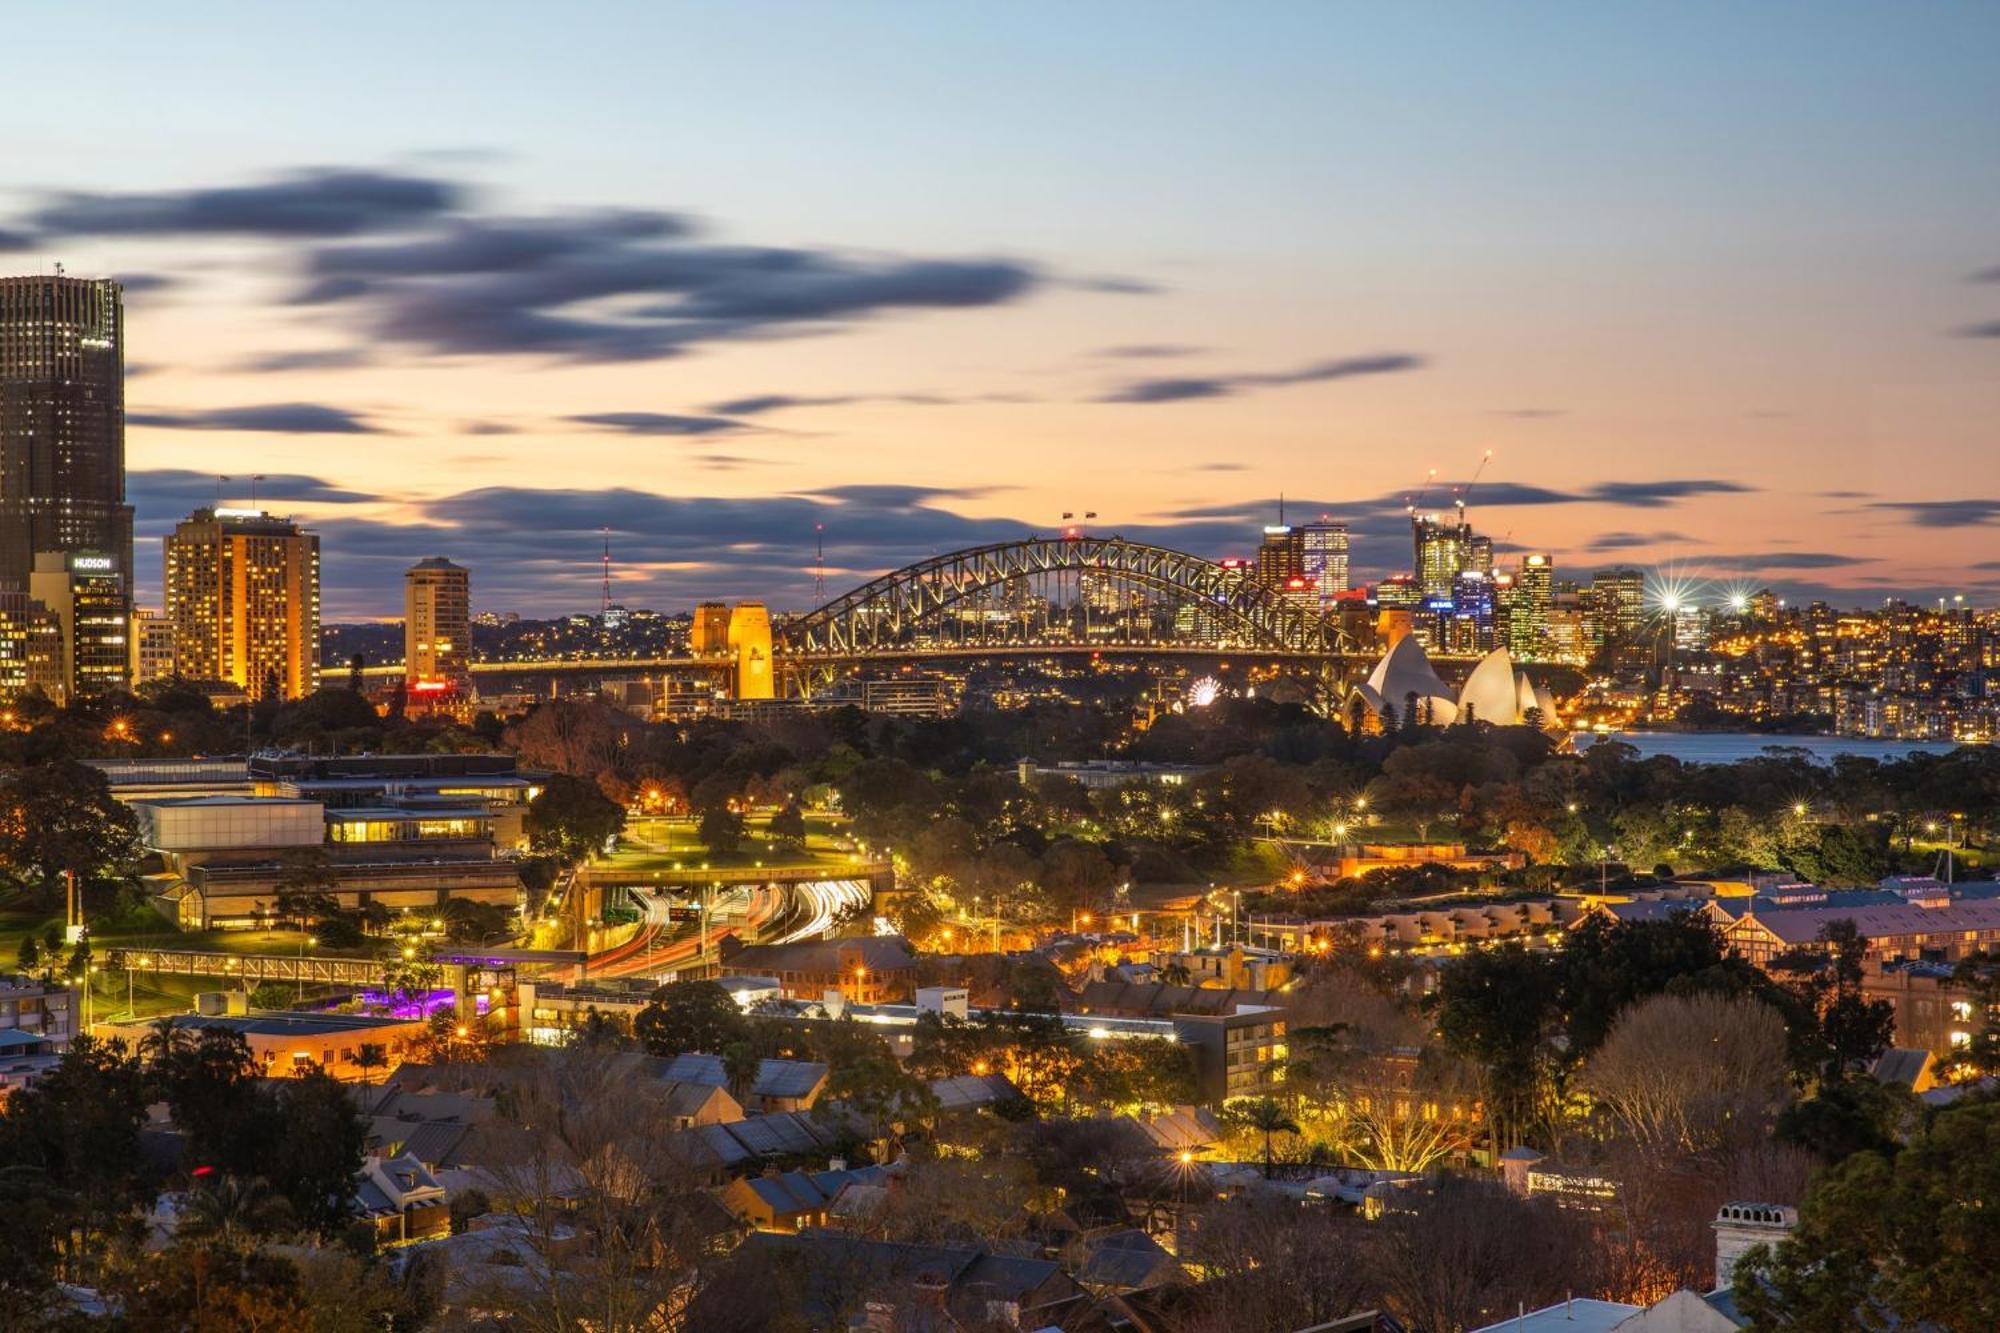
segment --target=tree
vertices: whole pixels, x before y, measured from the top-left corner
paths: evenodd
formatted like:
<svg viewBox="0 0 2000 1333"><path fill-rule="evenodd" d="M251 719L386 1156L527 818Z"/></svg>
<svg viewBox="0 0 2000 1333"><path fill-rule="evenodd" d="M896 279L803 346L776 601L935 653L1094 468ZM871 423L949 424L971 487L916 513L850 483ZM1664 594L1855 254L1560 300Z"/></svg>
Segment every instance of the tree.
<svg viewBox="0 0 2000 1333"><path fill-rule="evenodd" d="M333 891L338 888L340 880L324 845L289 849L281 858L281 872L274 885L279 915L300 930L308 929L313 922L338 910L338 904ZM344 692L334 691L346 697Z"/></svg>
<svg viewBox="0 0 2000 1333"><path fill-rule="evenodd" d="M261 1172L275 1192L288 1201L298 1224L324 1238L336 1235L353 1214L356 1179L364 1158L367 1130L345 1085L315 1065L299 1077L283 1081L275 1091L273 1115L278 1128L270 1135L274 1147Z"/></svg>
<svg viewBox="0 0 2000 1333"><path fill-rule="evenodd" d="M1768 1006L1754 1000L1706 994L1690 996L1659 995L1626 1009L1586 1068L1582 1082L1641 1151L1658 1158L1683 1158L1713 1151L1731 1139L1762 1138L1785 1099L1786 1034L1782 1018Z"/></svg>
<svg viewBox="0 0 2000 1333"><path fill-rule="evenodd" d="M0 1106L0 1181L6 1192L26 1194L34 1207L8 1219L32 1229L10 1242L52 1258L66 1281L88 1280L110 1233L150 1195L138 1138L149 1099L140 1065L119 1042L105 1042L79 1035L59 1063L36 1083L14 1091Z"/></svg>
<svg viewBox="0 0 2000 1333"><path fill-rule="evenodd" d="M713 805L700 812L697 837L712 854L723 855L732 854L740 848L745 836L745 820L741 814L725 805Z"/></svg>
<svg viewBox="0 0 2000 1333"><path fill-rule="evenodd" d="M802 848L807 838L807 828L803 813L797 801L793 800L771 816L768 827L770 837L785 847L796 849Z"/></svg>
<svg viewBox="0 0 2000 1333"><path fill-rule="evenodd" d="M1858 1152L1817 1178L1806 1198L1797 1230L1775 1247L1755 1247L1735 1267L1734 1286L1738 1306L1759 1329L1844 1333L1855 1328L1932 1327L1947 1333L1972 1333L2000 1327L2000 1192L2000 1102L1965 1100L1943 1110L1892 1157L1877 1151Z"/></svg>
<svg viewBox="0 0 2000 1333"><path fill-rule="evenodd" d="M368 1042L359 1044L355 1049L354 1064L361 1070L364 1084L371 1082L370 1071L386 1067L388 1063L388 1052L381 1043Z"/></svg>
<svg viewBox="0 0 2000 1333"><path fill-rule="evenodd" d="M658 988L633 1020L634 1035L651 1054L667 1058L686 1052L720 1053L733 1043L747 1039L749 1025L732 996L715 982L697 980L671 983Z"/></svg>
<svg viewBox="0 0 2000 1333"><path fill-rule="evenodd" d="M1515 943L1469 953L1444 970L1437 995L1437 1030L1447 1046L1482 1069L1489 1128L1494 1137L1518 1138L1536 1118L1554 1077L1550 1039L1559 1014L1560 978L1556 963Z"/></svg>
<svg viewBox="0 0 2000 1333"><path fill-rule="evenodd" d="M17 954L17 964L21 974L31 974L39 967L41 959L39 946L32 934L25 934L22 939Z"/></svg>
<svg viewBox="0 0 2000 1333"><path fill-rule="evenodd" d="M290 1207L261 1179L228 1175L209 1178L185 1196L175 1236L237 1253L250 1248L257 1238L275 1234L291 1221Z"/></svg>
<svg viewBox="0 0 2000 1333"><path fill-rule="evenodd" d="M1300 1127L1279 1102L1267 1097L1253 1103L1235 1113L1246 1128L1261 1135L1263 1144L1263 1170L1266 1180L1272 1176L1274 1161L1274 1137L1279 1134L1300 1134Z"/></svg>
<svg viewBox="0 0 2000 1333"><path fill-rule="evenodd" d="M136 815L111 795L108 779L94 767L64 759L24 766L0 781L0 871L39 891L38 901L51 905L59 900L56 885L66 870L87 878L122 872L138 854Z"/></svg>
<svg viewBox="0 0 2000 1333"><path fill-rule="evenodd" d="M524 824L533 849L556 853L571 863L581 861L602 850L622 831L625 821L625 809L603 795L594 782L557 772L530 804Z"/></svg>

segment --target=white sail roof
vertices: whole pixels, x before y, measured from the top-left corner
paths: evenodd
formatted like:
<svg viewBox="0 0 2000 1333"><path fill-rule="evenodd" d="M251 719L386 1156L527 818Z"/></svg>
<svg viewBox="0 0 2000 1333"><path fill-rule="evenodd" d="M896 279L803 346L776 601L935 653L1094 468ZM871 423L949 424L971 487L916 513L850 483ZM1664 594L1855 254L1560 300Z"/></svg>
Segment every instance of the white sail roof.
<svg viewBox="0 0 2000 1333"><path fill-rule="evenodd" d="M1458 712L1462 715L1469 709L1475 719L1498 725L1517 725L1520 719L1518 688L1511 656L1505 648L1498 648L1481 659L1467 679L1458 699Z"/></svg>
<svg viewBox="0 0 2000 1333"><path fill-rule="evenodd" d="M1401 715L1410 696L1415 695L1418 701L1419 721L1443 726L1455 720L1458 709L1451 690L1436 674L1418 640L1413 635L1404 637L1384 656L1357 691L1378 714L1386 707L1393 707Z"/></svg>

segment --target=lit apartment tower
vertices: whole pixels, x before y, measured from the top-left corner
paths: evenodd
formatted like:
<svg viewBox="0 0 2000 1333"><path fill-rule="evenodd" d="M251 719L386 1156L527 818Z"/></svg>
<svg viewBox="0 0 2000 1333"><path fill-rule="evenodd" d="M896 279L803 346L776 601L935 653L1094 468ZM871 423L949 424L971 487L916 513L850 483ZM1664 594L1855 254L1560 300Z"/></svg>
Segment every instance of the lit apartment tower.
<svg viewBox="0 0 2000 1333"><path fill-rule="evenodd" d="M124 497L124 430L122 293L116 281L59 276L0 278L0 587L26 590L37 551L93 551L111 556L117 573L128 575L132 567L132 512Z"/></svg>
<svg viewBox="0 0 2000 1333"><path fill-rule="evenodd" d="M113 568L115 558L107 553L86 551L62 552L37 552L29 583L29 596L54 615L61 630L62 695L65 700L117 692L130 688L129 601L123 575Z"/></svg>
<svg viewBox="0 0 2000 1333"><path fill-rule="evenodd" d="M1597 571L1589 588L1589 607L1597 619L1599 640L1628 640L1639 634L1645 624L1645 576L1641 570L1627 567Z"/></svg>
<svg viewBox="0 0 2000 1333"><path fill-rule="evenodd" d="M178 674L175 656L173 622L163 611L135 609L130 623L131 679L135 687L151 681L171 678Z"/></svg>
<svg viewBox="0 0 2000 1333"><path fill-rule="evenodd" d="M179 673L192 679L234 682L253 697L264 697L274 679L282 697L299 697L317 690L319 666L319 537L258 509L197 509L164 539L166 611L174 626L175 655Z"/></svg>
<svg viewBox="0 0 2000 1333"><path fill-rule="evenodd" d="M469 571L442 557L426 558L405 572L405 679L408 684L459 684L468 680L471 637Z"/></svg>
<svg viewBox="0 0 2000 1333"><path fill-rule="evenodd" d="M1323 606L1330 604L1350 588L1349 535L1346 524L1323 520L1300 526L1297 530L1300 539L1302 571L1305 578L1315 583Z"/></svg>
<svg viewBox="0 0 2000 1333"><path fill-rule="evenodd" d="M53 701L62 696L64 681L61 627L54 614L24 592L0 588L0 706L11 707L22 694L37 691Z"/></svg>
<svg viewBox="0 0 2000 1333"><path fill-rule="evenodd" d="M1548 639L1550 613L1554 600L1554 568L1552 558L1545 554L1525 555L1514 577L1514 593L1508 621L1508 646L1513 657L1529 661L1547 660L1550 654Z"/></svg>

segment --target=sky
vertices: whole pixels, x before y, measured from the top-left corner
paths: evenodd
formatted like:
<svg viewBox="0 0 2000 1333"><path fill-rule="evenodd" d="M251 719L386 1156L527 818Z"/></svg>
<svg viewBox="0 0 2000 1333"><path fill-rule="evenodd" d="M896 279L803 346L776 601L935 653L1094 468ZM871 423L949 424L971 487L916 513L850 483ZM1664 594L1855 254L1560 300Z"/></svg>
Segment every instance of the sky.
<svg viewBox="0 0 2000 1333"><path fill-rule="evenodd" d="M1406 570L1410 497L1444 505L1492 451L1468 510L1504 551L1551 551L1563 576L1621 562L1858 606L1893 596L2000 598L2000 6L1952 4L1010 4L404 4L135 6L74 1L11 13L9 91L0 104L0 271L115 275L126 280L130 495L139 512L141 600L157 599L158 536L197 504L256 499L321 533L327 619L399 615L401 570L434 553L471 566L478 609L539 614L597 608L601 528L610 528L617 601L673 611L711 596L810 605L817 526L832 591L939 551L1059 529L1063 511L1098 513L1090 527L1217 557L1248 554L1276 512L1349 521L1359 576Z"/></svg>

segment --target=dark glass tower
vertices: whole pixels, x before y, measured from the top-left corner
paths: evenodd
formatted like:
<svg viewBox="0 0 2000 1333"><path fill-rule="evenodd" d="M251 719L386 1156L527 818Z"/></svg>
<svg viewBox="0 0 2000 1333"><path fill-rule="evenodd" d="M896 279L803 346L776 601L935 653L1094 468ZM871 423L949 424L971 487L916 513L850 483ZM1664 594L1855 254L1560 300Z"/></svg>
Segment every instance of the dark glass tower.
<svg viewBox="0 0 2000 1333"><path fill-rule="evenodd" d="M95 551L113 555L129 588L133 549L133 517L124 495L123 291L114 280L55 277L0 277L0 588L26 589L37 552Z"/></svg>

